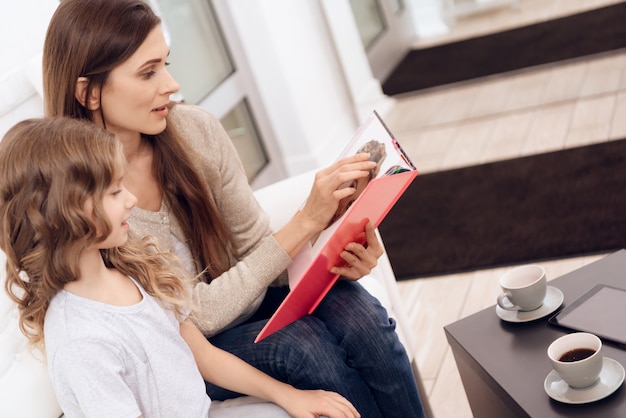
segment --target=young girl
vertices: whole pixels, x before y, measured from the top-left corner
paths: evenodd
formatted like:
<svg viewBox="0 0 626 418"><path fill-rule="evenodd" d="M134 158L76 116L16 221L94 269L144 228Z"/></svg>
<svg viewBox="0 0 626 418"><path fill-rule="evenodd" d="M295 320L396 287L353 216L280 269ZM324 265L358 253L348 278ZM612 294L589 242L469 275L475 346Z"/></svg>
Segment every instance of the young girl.
<svg viewBox="0 0 626 418"><path fill-rule="evenodd" d="M321 391L301 391L273 379L234 356L211 345L189 319L187 286L181 281L177 258L160 251L148 238L130 239L128 219L137 200L124 186L125 161L121 144L114 135L88 122L58 117L23 121L12 128L0 143L0 246L8 255L6 289L19 306L21 328L33 344L45 345L50 375L60 404L66 417L208 417L210 403L203 379L237 392L253 395L277 403L295 418L325 415L336 417L359 417L351 404L338 394Z"/></svg>

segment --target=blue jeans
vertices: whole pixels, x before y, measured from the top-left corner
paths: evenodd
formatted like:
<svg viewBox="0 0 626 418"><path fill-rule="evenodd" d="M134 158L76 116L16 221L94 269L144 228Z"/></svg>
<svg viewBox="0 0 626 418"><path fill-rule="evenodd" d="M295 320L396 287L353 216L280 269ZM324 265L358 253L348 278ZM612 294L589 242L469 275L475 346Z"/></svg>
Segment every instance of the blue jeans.
<svg viewBox="0 0 626 418"><path fill-rule="evenodd" d="M255 319L209 338L213 344L239 357L277 379L290 384L299 389L323 389L338 392L351 401L363 418L378 417L425 417L408 357L395 332L395 320L388 318L385 308L358 283L340 279L333 287L311 316L306 316L255 344L253 340L266 322L257 318L268 311L272 311L286 294L286 290L276 299L276 289L270 287L265 300L278 299L263 305ZM207 392L213 400L222 400L232 398L240 395L207 383Z"/></svg>

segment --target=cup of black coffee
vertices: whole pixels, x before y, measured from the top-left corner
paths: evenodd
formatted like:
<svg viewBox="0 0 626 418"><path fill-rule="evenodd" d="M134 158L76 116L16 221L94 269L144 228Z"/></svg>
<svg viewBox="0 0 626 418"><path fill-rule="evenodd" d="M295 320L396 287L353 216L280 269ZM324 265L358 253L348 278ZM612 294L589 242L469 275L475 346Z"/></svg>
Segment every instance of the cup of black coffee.
<svg viewBox="0 0 626 418"><path fill-rule="evenodd" d="M583 388L591 386L597 382L603 366L602 343L599 337L591 333L579 332L575 332L561 337L552 342L548 348L547 353L554 369L565 382L570 386L574 388Z"/></svg>

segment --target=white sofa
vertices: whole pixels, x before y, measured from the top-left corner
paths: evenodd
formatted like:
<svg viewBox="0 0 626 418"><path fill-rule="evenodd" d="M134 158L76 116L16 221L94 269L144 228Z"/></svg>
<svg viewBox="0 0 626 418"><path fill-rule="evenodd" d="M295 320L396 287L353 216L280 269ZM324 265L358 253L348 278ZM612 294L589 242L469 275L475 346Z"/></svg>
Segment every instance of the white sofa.
<svg viewBox="0 0 626 418"><path fill-rule="evenodd" d="M40 353L32 350L19 330L17 323L17 307L10 300L4 291L5 269L5 256L0 250L0 283L2 287L0 294L0 417L15 418L57 418L63 414L57 402ZM414 356L416 343L405 314L389 260L385 254L380 259L378 265L370 275L359 281L380 300L397 322L397 331L409 354L427 413L429 412L426 395L421 384ZM283 225L295 212L306 197L311 186L313 173L306 173L271 185L255 192L261 204L271 216L272 227L277 228ZM244 397L223 402L212 402L211 415L217 418L239 417L246 416L275 418L288 415L275 405L250 397Z"/></svg>

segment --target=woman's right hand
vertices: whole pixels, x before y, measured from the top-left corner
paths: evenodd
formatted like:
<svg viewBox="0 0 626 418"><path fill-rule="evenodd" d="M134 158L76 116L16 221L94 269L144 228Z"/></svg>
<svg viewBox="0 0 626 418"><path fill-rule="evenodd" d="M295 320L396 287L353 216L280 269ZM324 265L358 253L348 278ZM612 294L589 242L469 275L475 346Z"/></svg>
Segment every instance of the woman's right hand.
<svg viewBox="0 0 626 418"><path fill-rule="evenodd" d="M314 183L305 204L300 213L306 221L310 222L315 233L319 232L326 228L336 211L341 199L348 197L355 193L356 189L353 187L345 187L346 184L351 184L355 180L369 176L369 170L376 168L376 163L368 160L370 154L366 153L360 153L342 159L316 173Z"/></svg>
<svg viewBox="0 0 626 418"><path fill-rule="evenodd" d="M357 190L353 187L345 187L345 184L349 184L360 178L369 177L369 170L375 167L376 163L368 160L369 153L360 153L340 160L316 173L315 180L310 193L302 209L282 228L274 233L274 237L282 248L293 258L297 255L300 250L314 237L327 227L330 221L337 210L340 200L351 195Z"/></svg>

